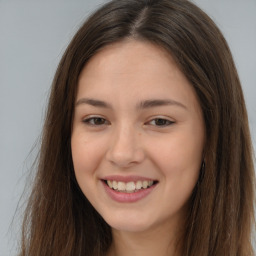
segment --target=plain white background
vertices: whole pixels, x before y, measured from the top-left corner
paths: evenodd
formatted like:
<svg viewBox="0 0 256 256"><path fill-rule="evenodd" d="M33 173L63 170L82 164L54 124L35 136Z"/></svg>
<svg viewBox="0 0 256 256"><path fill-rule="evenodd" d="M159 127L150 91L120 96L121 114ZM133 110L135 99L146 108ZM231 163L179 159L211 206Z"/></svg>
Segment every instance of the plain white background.
<svg viewBox="0 0 256 256"><path fill-rule="evenodd" d="M37 147L30 153L40 135L44 117L44 111L52 79L57 65L68 43L76 31L90 12L106 1L100 0L53 0L49 1L23 0L0 0L0 169L1 173L0 184L0 256L16 255L16 243L19 237L20 213L17 209L17 205L23 190L27 175L37 151ZM195 0L196 3L211 16L224 34L229 44L235 60L243 87L248 110L254 148L256 148L256 54L256 0Z"/></svg>

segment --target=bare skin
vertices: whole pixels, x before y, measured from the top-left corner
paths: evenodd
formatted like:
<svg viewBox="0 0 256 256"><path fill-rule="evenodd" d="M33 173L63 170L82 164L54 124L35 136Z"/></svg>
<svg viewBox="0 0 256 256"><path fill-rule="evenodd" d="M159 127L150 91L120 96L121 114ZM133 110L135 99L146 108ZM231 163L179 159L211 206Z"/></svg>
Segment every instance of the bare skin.
<svg viewBox="0 0 256 256"><path fill-rule="evenodd" d="M112 229L113 238L114 242L111 247L106 256L131 256L129 255L138 256L153 256L157 255L166 256L182 256L179 252L179 248L177 246L177 238L180 234L177 225L172 226L164 225L160 227L158 225L155 229L148 232L135 233L133 232L121 232L117 230Z"/></svg>

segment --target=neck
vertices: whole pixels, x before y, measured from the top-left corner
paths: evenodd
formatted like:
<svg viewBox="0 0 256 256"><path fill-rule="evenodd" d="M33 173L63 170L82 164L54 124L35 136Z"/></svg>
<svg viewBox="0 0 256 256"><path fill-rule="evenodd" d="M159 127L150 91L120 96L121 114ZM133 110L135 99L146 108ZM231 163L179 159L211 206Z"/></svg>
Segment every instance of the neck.
<svg viewBox="0 0 256 256"><path fill-rule="evenodd" d="M180 232L167 225L163 225L163 226L151 229L150 231L136 232L119 231L112 228L113 242L107 255L108 256L131 256L129 255L138 256L153 256L157 255L166 256L180 256L178 245L178 237L180 237Z"/></svg>

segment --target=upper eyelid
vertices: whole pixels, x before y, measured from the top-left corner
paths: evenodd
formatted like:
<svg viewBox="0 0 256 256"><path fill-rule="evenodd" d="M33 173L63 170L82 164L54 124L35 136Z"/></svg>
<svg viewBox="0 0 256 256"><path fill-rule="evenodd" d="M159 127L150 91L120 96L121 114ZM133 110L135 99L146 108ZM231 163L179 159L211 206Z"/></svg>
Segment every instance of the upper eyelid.
<svg viewBox="0 0 256 256"><path fill-rule="evenodd" d="M148 119L147 123L148 122L149 122L156 119L161 119L166 120L171 122L175 122L175 120L173 118L165 116L159 115L155 115L157 116L152 116L149 118Z"/></svg>
<svg viewBox="0 0 256 256"><path fill-rule="evenodd" d="M162 119L168 121L172 123L175 123L176 121L169 117L158 115L160 116L153 116L147 119L149 120L144 123L148 123L154 120L158 119ZM108 122L110 122L107 118L101 115L89 115L84 117L83 116L82 121L90 120L88 119L100 118L104 119Z"/></svg>
<svg viewBox="0 0 256 256"><path fill-rule="evenodd" d="M102 118L107 120L104 116L100 115L95 115L91 114L93 115L87 115L83 117L82 116L82 120L86 120L96 118Z"/></svg>
<svg viewBox="0 0 256 256"><path fill-rule="evenodd" d="M175 123L176 122L165 118L155 118L153 119L152 119L146 122L146 124L151 122L155 120L160 120L158 119L163 120L169 122L171 124Z"/></svg>
<svg viewBox="0 0 256 256"><path fill-rule="evenodd" d="M99 115L93 115L91 116L87 116L83 118L82 117L82 122L87 123L85 122L90 120L99 118L100 119L104 119L107 124L111 123L104 117ZM104 125L103 123L102 125Z"/></svg>
<svg viewBox="0 0 256 256"><path fill-rule="evenodd" d="M151 126L155 128L161 129L168 128L176 123L176 121L172 118L166 116L158 115L156 116L152 116L148 121L144 123L144 125L149 126ZM156 123L152 124L153 121L160 120L158 119L167 121L167 124L163 124L161 125Z"/></svg>

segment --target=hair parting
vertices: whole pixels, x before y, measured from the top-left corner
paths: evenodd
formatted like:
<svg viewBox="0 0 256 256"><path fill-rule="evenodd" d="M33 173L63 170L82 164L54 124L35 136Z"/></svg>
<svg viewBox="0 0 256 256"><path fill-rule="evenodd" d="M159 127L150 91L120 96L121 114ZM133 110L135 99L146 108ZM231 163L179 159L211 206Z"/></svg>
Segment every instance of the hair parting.
<svg viewBox="0 0 256 256"><path fill-rule="evenodd" d="M93 14L89 18L81 27L72 40L64 54L57 69L53 83L44 127L36 177L28 203L24 220L20 256L67 256L71 255L82 256L104 256L112 242L111 229L89 202L79 188L74 173L70 144L74 109L78 79L81 71L91 57L107 45L125 40L141 40L155 44L164 49L171 55L196 92L204 116L206 135L204 176L195 188L189 202L188 213L180 244L183 256L214 256L218 255L229 256L253 256L252 231L255 226L254 214L255 192L255 178L253 162L253 153L245 104L240 82L229 48L223 36L212 20L201 10L189 1L183 0L113 0L106 4Z"/></svg>

